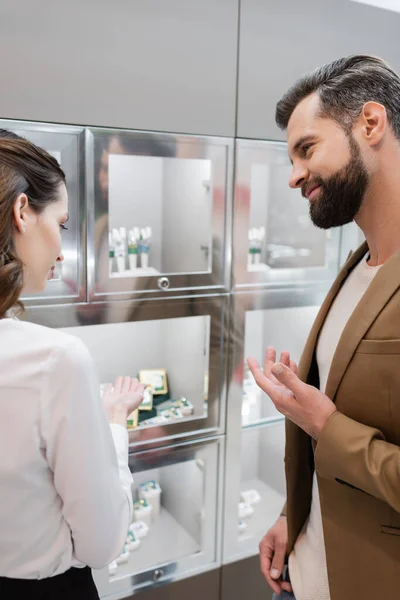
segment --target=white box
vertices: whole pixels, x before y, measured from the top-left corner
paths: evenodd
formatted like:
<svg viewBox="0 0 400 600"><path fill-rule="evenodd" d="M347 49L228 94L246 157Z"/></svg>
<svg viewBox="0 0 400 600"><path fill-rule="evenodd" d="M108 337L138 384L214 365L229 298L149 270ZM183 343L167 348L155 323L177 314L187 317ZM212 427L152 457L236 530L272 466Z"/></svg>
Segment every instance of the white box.
<svg viewBox="0 0 400 600"><path fill-rule="evenodd" d="M161 509L161 488L157 482L152 480L143 483L139 485L139 498L147 502L152 508L152 513L153 521L159 517Z"/></svg>

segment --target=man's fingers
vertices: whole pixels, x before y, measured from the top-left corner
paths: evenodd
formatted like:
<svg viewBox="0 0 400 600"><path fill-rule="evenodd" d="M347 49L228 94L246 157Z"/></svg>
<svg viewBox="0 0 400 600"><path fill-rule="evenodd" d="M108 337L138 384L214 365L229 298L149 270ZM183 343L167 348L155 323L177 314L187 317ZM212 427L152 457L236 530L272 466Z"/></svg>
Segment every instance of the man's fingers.
<svg viewBox="0 0 400 600"><path fill-rule="evenodd" d="M281 363L276 363L272 368L272 372L279 382L283 384L287 388L295 394L302 391L305 385L290 368L286 366Z"/></svg>
<svg viewBox="0 0 400 600"><path fill-rule="evenodd" d="M273 365L276 361L276 351L274 347L270 346L268 346L266 350L264 362L264 371L266 375L270 372Z"/></svg>
<svg viewBox="0 0 400 600"><path fill-rule="evenodd" d="M280 356L280 358L279 362L290 368L290 353L286 351L283 351Z"/></svg>
<svg viewBox="0 0 400 600"><path fill-rule="evenodd" d="M261 542L260 547L260 565L261 571L268 584L275 593L279 596L281 592L281 588L279 584L272 579L270 571L271 565L271 559L269 554L263 546L263 542Z"/></svg>
<svg viewBox="0 0 400 600"><path fill-rule="evenodd" d="M275 552L272 560L271 567L271 577L275 580L279 579L281 576L284 568L286 548L286 544L281 543L277 542L275 548Z"/></svg>
<svg viewBox="0 0 400 600"><path fill-rule="evenodd" d="M250 369L257 384L270 398L279 412L285 415L287 415L288 402L292 401L293 397L293 393L286 386L274 383L271 379L265 376L257 361L250 357L247 362Z"/></svg>
<svg viewBox="0 0 400 600"><path fill-rule="evenodd" d="M297 375L298 373L298 369L296 361L290 360L290 367L293 372Z"/></svg>
<svg viewBox="0 0 400 600"><path fill-rule="evenodd" d="M277 386L265 375L259 364L256 359L252 358L248 358L247 362L250 370L258 386L269 395Z"/></svg>
<svg viewBox="0 0 400 600"><path fill-rule="evenodd" d="M261 368L258 362L255 358L251 357L250 356L247 360L247 365L248 363L249 368L252 373L257 370L261 370Z"/></svg>

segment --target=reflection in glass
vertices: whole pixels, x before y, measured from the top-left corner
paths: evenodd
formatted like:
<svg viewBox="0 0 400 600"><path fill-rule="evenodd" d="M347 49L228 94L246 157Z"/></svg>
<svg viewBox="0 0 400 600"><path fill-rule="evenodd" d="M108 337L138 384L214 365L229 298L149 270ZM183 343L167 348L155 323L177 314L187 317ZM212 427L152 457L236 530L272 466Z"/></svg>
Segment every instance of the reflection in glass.
<svg viewBox="0 0 400 600"><path fill-rule="evenodd" d="M207 417L208 382L210 335L210 317L205 315L188 317L111 324L93 325L66 329L68 333L75 335L85 343L94 358L99 373L102 390L107 383L113 383L117 375L127 375L148 380L150 371L154 376L163 372L164 384L162 388L154 388L151 411L148 406L140 407L138 418L138 428L162 426L179 421L203 418Z"/></svg>
<svg viewBox="0 0 400 600"><path fill-rule="evenodd" d="M308 201L302 197L300 190L291 190L288 185L291 169L287 156L276 148L274 164L256 163L251 165L249 237L248 270L253 271L265 269L285 269L319 267L325 267L327 259L327 240L331 234L314 226L309 218Z"/></svg>
<svg viewBox="0 0 400 600"><path fill-rule="evenodd" d="M259 310L247 311L245 319L245 359L250 356L255 357L262 365L267 346L274 346L277 352L277 361L282 351L289 351L292 359L298 363L309 332L319 309L317 306ZM259 422L264 420L281 416L267 395L260 390L245 363L243 386L242 417L242 425L244 426Z"/></svg>
<svg viewBox="0 0 400 600"><path fill-rule="evenodd" d="M211 164L210 160L169 158L115 154L109 153L108 178L110 273L112 277L128 277L162 273L210 272L211 266L212 201L211 182Z"/></svg>

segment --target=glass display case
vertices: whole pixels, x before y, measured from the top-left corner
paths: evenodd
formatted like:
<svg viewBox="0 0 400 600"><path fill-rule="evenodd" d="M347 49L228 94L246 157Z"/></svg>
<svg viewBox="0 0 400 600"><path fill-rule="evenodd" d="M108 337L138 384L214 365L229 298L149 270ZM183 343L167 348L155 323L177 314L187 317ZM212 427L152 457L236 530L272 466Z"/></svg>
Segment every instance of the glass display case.
<svg viewBox="0 0 400 600"><path fill-rule="evenodd" d="M218 559L217 552L220 529L219 500L220 494L218 476L223 456L221 439L178 446L171 446L156 450L150 450L130 455L130 467L134 478L133 491L134 503L133 520L127 532L126 544L121 555L108 568L94 573L101 598L119 599L128 596L137 590L155 584L179 579L189 572L193 574L216 565Z"/></svg>
<svg viewBox="0 0 400 600"><path fill-rule="evenodd" d="M157 585L216 567L257 553L260 539L277 518L285 500L284 465L284 421L269 398L258 389L245 363L249 355L262 362L267 344L289 352L297 362L311 325L340 264L362 239L355 225L331 232L318 230L309 222L307 201L286 186L290 168L284 143L237 140L234 208L232 202L233 140L129 131L0 122L54 153L67 175L71 217L64 241L65 260L58 275L39 298L28 298L25 319L68 332L84 341L98 367L100 390L119 375L136 376L148 385L143 403L127 420L130 445L130 466L134 476L134 515L121 556L106 569L95 573L101 597L117 600L148 586Z"/></svg>
<svg viewBox="0 0 400 600"><path fill-rule="evenodd" d="M140 447L154 442L165 443L168 439L185 436L202 436L223 433L225 424L225 384L224 373L228 357L228 319L229 299L227 295L144 301L58 307L32 308L27 312L27 318L38 323L51 324L81 339L86 345L95 361L100 379L101 389L120 375L136 376L148 385L145 398L137 413L132 415L128 423L131 444Z"/></svg>
<svg viewBox="0 0 400 600"><path fill-rule="evenodd" d="M225 496L223 559L225 564L257 553L260 540L279 515L285 501L284 453L285 436L284 419L276 409L269 397L259 389L247 367L246 360L249 356L255 357L262 365L267 346L274 346L279 354L283 351L289 351L293 360L298 362L308 335L328 287L320 284L313 287L307 287L234 294L235 318L242 330L241 344L233 343L232 359L237 369L231 369L227 411L227 443L225 481L225 489L230 491Z"/></svg>
<svg viewBox="0 0 400 600"><path fill-rule="evenodd" d="M130 295L137 293L158 295L184 289L213 288L217 290L228 289L230 276L229 245L231 208L229 186L232 163L232 140L220 138L207 138L94 128L86 131L87 163L88 167L87 194L89 204L88 233L90 260L89 285L91 298Z"/></svg>
<svg viewBox="0 0 400 600"><path fill-rule="evenodd" d="M18 121L0 120L0 128L11 131L31 141L46 150L57 159L65 173L69 200L69 210L68 230L62 232L64 261L57 264L54 277L48 284L44 292L24 298L24 303L31 304L78 302L86 300L85 276L86 272L85 233L81 228L85 208L83 200L84 164L84 129L80 127Z"/></svg>
<svg viewBox="0 0 400 600"><path fill-rule="evenodd" d="M296 282L330 281L337 271L339 260L340 229L326 231L315 227L310 220L308 201L302 197L300 190L290 190L288 182L292 168L287 153L287 144L276 142L238 140L236 144L233 257L234 263L234 287L291 285Z"/></svg>

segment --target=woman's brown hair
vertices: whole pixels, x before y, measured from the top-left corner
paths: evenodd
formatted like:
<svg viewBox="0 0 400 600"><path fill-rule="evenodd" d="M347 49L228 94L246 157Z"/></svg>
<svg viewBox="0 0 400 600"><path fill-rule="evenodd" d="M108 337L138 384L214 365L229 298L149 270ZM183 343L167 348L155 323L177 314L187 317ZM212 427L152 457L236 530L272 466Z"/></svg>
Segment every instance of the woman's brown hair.
<svg viewBox="0 0 400 600"><path fill-rule="evenodd" d="M14 245L14 237L15 229L13 212L15 201L20 194L25 193L28 198L30 207L39 214L51 203L59 200L59 189L61 184L65 182L65 175L55 158L45 151L27 140L13 135L3 137L0 132L0 318L4 317L8 311L17 305L22 306L19 299L23 286L23 264L16 253Z"/></svg>

